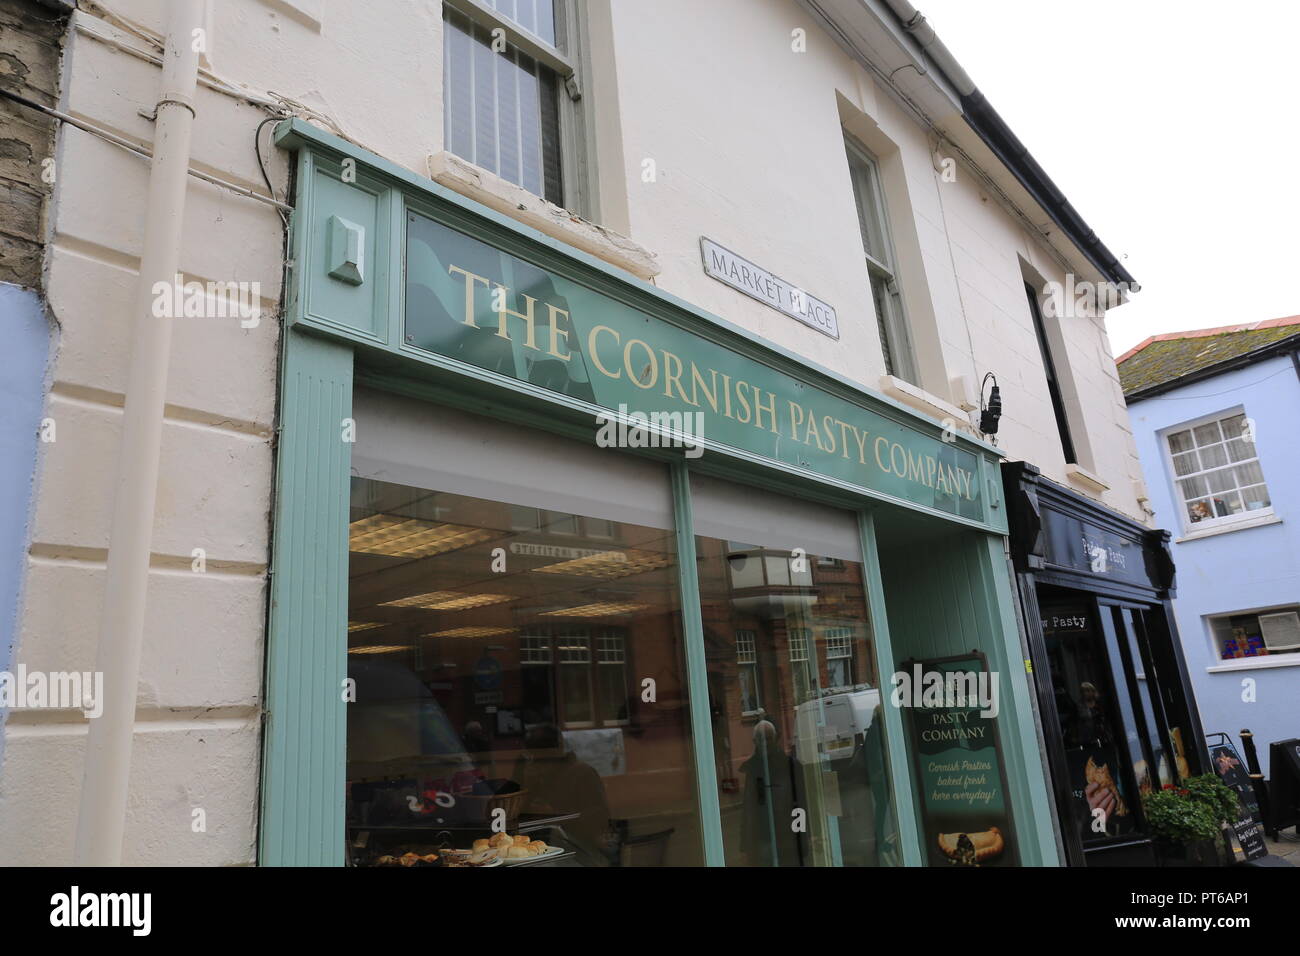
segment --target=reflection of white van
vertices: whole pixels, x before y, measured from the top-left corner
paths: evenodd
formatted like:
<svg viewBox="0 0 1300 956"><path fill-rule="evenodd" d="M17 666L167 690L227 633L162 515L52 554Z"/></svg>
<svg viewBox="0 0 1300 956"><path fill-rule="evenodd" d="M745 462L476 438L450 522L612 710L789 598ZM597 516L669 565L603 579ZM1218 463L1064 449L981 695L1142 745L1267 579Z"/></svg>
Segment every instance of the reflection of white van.
<svg viewBox="0 0 1300 956"><path fill-rule="evenodd" d="M875 711L880 703L880 690L866 685L858 685L852 690L842 690L803 702L796 707L796 758L805 765L818 759L839 760L852 756L856 745L871 725Z"/></svg>

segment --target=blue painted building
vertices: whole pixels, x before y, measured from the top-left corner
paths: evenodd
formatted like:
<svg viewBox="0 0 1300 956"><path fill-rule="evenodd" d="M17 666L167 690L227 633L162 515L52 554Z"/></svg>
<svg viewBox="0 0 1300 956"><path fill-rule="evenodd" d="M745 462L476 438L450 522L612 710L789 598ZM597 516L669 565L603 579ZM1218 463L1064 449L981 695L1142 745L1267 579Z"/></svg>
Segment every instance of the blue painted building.
<svg viewBox="0 0 1300 956"><path fill-rule="evenodd" d="M1266 775L1269 742L1300 736L1300 424L1300 315L1259 323L1161 335L1146 340L1117 361L1155 521L1173 532L1172 550L1177 569L1176 617L1206 733L1227 732L1238 745L1241 728L1253 730Z"/></svg>

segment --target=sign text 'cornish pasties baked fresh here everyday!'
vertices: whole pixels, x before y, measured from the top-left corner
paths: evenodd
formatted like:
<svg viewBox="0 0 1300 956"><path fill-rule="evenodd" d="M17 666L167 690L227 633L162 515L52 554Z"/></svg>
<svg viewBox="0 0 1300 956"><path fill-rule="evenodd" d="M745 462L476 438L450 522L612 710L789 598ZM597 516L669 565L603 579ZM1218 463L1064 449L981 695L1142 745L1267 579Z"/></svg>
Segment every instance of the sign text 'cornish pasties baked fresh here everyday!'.
<svg viewBox="0 0 1300 956"><path fill-rule="evenodd" d="M427 218L411 213L407 225L404 336L406 344L615 411L621 407L648 413L703 413L704 439L974 521L985 519L978 456L954 443L944 442L604 294L548 271Z"/></svg>

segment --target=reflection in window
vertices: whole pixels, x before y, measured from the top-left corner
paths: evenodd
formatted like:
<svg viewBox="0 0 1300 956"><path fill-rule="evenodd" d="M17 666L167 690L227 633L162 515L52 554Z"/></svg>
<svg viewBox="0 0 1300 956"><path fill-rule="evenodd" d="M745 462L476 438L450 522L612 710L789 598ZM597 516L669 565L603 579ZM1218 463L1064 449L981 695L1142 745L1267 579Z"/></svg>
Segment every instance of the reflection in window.
<svg viewBox="0 0 1300 956"><path fill-rule="evenodd" d="M857 548L830 561L791 541L742 545L724 537L695 537L713 725L714 758L719 784L726 864L736 866L807 866L901 864L886 768L880 690L872 665L871 632ZM695 514L698 529L709 528L712 496L698 495ZM733 503L744 498L720 483L717 495ZM832 517L838 527L857 530L852 515ZM790 500L788 509L798 512L800 503Z"/></svg>
<svg viewBox="0 0 1300 956"><path fill-rule="evenodd" d="M673 530L354 478L349 577L349 675L356 683L356 701L348 707L347 821L352 857L363 864L410 851L426 854L445 842L463 849L491 836L492 811L504 810L510 834L527 835L554 848L556 865L698 865L703 863L691 749ZM633 690L643 675L655 679L655 700L647 701Z"/></svg>

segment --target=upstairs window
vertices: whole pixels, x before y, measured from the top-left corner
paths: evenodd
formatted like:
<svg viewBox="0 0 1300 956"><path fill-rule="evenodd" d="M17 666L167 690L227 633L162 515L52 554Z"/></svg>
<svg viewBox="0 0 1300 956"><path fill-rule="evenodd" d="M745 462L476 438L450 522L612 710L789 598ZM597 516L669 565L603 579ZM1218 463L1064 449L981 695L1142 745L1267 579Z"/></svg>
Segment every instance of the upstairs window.
<svg viewBox="0 0 1300 956"><path fill-rule="evenodd" d="M878 164L868 152L852 141L845 141L855 203L857 211L877 326L887 373L912 384L919 384L911 338L903 306L896 270L896 259L889 230Z"/></svg>
<svg viewBox="0 0 1300 956"><path fill-rule="evenodd" d="M563 0L460 0L455 7L444 3L444 141L447 150L557 205L575 208L577 201L571 174L564 157L571 152L578 122L572 102L578 94L577 72L572 50L577 44L571 36Z"/></svg>
<svg viewBox="0 0 1300 956"><path fill-rule="evenodd" d="M1167 433L1165 439L1185 527L1198 529L1225 525L1272 513L1272 504L1254 441L1254 430L1241 409L1193 422Z"/></svg>
<svg viewBox="0 0 1300 956"><path fill-rule="evenodd" d="M1078 458L1069 422L1068 414L1064 399L1064 391L1058 374L1041 308L1037 291L1031 283L1025 282L1024 286L1027 297L1042 361L1065 461L1070 464L1078 464Z"/></svg>

